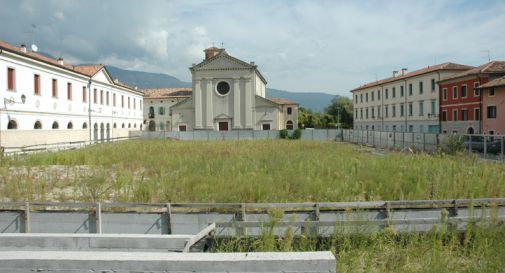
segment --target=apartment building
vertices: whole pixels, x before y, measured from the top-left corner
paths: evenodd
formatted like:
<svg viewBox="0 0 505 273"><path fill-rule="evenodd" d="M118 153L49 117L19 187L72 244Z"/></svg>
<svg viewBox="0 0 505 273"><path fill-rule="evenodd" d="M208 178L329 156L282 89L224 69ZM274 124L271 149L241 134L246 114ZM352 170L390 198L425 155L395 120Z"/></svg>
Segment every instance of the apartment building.
<svg viewBox="0 0 505 273"><path fill-rule="evenodd" d="M489 134L494 134L505 135L505 76L493 80L487 83L480 86L479 87L481 91L483 115L482 116L482 132Z"/></svg>
<svg viewBox="0 0 505 273"><path fill-rule="evenodd" d="M191 98L192 90L189 86L189 88L179 87L181 88L165 88L147 89L143 90L144 94L144 124L148 131L172 131L171 107L176 104L187 99Z"/></svg>
<svg viewBox="0 0 505 273"><path fill-rule="evenodd" d="M437 133L440 131L439 116L439 87L437 82L452 75L473 68L465 65L451 63L444 63L409 72L405 68L399 73L395 70L392 77L365 84L352 90L354 110L354 129L359 130L386 131L411 132L422 133Z"/></svg>
<svg viewBox="0 0 505 273"><path fill-rule="evenodd" d="M441 114L440 119L442 128L441 133L458 133L462 134L487 133L494 132L493 128L484 129L482 119L485 118L490 122L492 121L486 117L494 115L493 112L487 113L487 107L483 105L485 98L487 103L492 104L496 104L493 86L485 84L504 75L505 75L505 61L493 61L469 70L458 73L440 81L439 83L441 91ZM480 86L488 86L485 90L486 94L482 94Z"/></svg>

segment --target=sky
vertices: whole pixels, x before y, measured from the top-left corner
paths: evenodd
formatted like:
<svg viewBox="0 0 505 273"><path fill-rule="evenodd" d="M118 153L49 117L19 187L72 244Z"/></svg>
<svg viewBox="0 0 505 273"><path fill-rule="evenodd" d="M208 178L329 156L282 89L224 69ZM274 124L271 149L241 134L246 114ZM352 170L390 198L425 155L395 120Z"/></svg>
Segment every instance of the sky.
<svg viewBox="0 0 505 273"><path fill-rule="evenodd" d="M413 70L438 63L451 62L476 66L488 62L488 54L492 60L505 60L505 1L422 0L395 1L251 0L247 1L227 0L136 1L118 0L0 0L0 39L16 45L36 43L40 51L64 58L67 63L78 64L100 63L126 69L169 74L185 81L191 81L190 66L203 60L205 47L213 46L224 47L229 54L247 62L254 61L268 82L267 87L299 92L321 92L350 96L349 90L368 82L391 76L393 71L404 67Z"/></svg>

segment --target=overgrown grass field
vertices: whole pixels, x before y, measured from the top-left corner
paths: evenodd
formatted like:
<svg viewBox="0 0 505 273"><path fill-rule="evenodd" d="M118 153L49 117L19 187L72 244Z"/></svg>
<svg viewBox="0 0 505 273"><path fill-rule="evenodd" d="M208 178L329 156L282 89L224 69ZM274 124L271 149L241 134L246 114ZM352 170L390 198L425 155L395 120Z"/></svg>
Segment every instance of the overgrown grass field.
<svg viewBox="0 0 505 273"><path fill-rule="evenodd" d="M291 141L272 140L266 141L190 142L154 140L140 140L117 143L101 144L79 150L3 158L0 165L0 198L4 201L26 200L51 201L112 201L143 202L283 202L423 199L488 198L505 196L505 165L478 160L474 157L418 154L390 153L383 155L374 154L371 150L352 145L329 142Z"/></svg>
<svg viewBox="0 0 505 273"><path fill-rule="evenodd" d="M0 164L0 201L101 201L154 202L288 202L423 199L488 198L505 196L505 165L478 160L474 157L463 155L458 156L396 153L376 154L373 150L352 145L327 142L284 141L186 142L153 140L143 140L97 145L80 150L3 158ZM337 272L505 272L505 228L502 221L489 226L482 226L476 223L464 233L437 227L429 233L398 234L388 227L382 232L349 234L337 232L328 239L312 238L308 235L295 238L290 228L282 237L277 237L267 228L261 237L216 240L213 251L296 251L331 250L337 258Z"/></svg>

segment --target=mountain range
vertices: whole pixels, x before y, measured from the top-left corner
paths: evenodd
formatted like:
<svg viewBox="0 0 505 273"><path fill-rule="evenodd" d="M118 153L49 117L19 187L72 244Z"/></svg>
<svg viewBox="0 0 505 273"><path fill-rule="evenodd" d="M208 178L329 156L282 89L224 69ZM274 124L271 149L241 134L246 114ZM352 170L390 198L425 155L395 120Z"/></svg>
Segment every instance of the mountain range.
<svg viewBox="0 0 505 273"><path fill-rule="evenodd" d="M175 77L167 74L146 72L121 69L113 66L105 66L113 78L117 78L124 83L131 86L136 86L141 89L170 87L191 87L191 83L182 81ZM267 88L266 93L267 97L276 98L285 98L299 103L303 107L311 110L315 112L324 112L325 107L327 107L331 102L331 100L337 95L333 95L321 92L316 93L308 92L293 92L271 88Z"/></svg>

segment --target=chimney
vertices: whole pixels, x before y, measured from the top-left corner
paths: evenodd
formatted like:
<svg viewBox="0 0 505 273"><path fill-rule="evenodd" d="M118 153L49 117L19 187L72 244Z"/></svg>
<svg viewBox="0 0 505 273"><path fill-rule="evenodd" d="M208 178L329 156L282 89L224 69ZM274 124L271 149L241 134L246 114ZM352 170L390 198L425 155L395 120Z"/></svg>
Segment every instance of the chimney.
<svg viewBox="0 0 505 273"><path fill-rule="evenodd" d="M64 64L64 59L61 57L59 57L58 60L59 65L63 66Z"/></svg>
<svg viewBox="0 0 505 273"><path fill-rule="evenodd" d="M205 60L207 60L217 55L223 50L216 47L211 47L204 50L205 54Z"/></svg>
<svg viewBox="0 0 505 273"><path fill-rule="evenodd" d="M402 75L405 75L407 73L408 69L406 68L402 68L401 71L402 71Z"/></svg>
<svg viewBox="0 0 505 273"><path fill-rule="evenodd" d="M20 49L22 53L26 53L27 51L26 44L21 44Z"/></svg>
<svg viewBox="0 0 505 273"><path fill-rule="evenodd" d="M393 78L397 76L399 72L395 70L394 72L393 70Z"/></svg>

